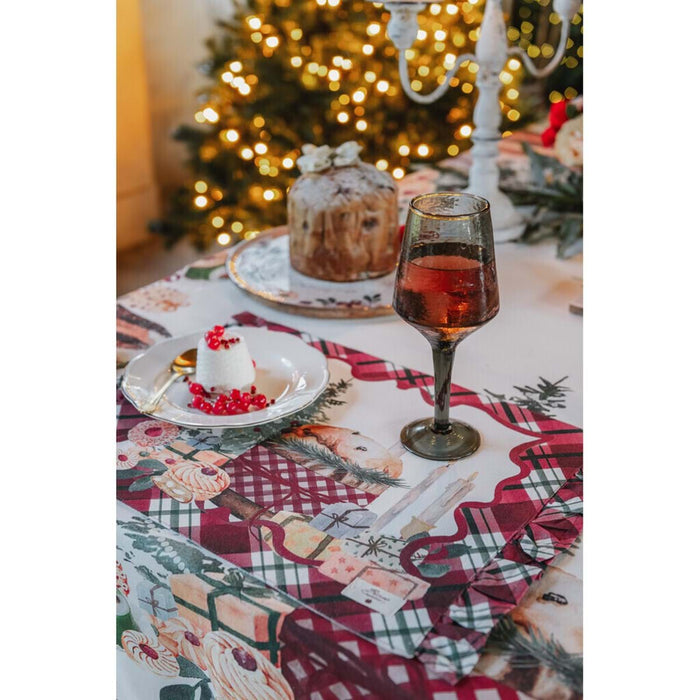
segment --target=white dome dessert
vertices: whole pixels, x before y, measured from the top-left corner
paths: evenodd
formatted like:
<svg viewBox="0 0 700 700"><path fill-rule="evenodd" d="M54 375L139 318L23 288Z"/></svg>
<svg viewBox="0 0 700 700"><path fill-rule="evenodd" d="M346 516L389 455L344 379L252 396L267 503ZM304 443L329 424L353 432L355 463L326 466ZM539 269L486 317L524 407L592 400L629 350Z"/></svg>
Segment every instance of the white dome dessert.
<svg viewBox="0 0 700 700"><path fill-rule="evenodd" d="M199 341L197 348L196 381L206 390L225 394L233 389L247 390L255 380L255 369L244 337L227 332L214 334L219 343L213 342L209 339L211 332Z"/></svg>

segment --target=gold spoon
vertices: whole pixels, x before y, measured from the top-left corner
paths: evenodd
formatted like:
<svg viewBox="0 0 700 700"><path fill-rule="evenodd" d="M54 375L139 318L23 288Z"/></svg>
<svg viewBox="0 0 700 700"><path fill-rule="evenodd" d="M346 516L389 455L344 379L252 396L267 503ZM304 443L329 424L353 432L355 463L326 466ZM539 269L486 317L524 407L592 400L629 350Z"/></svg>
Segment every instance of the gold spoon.
<svg viewBox="0 0 700 700"><path fill-rule="evenodd" d="M152 398L139 408L142 413L152 413L156 408L164 395L168 389L179 377L194 374L196 369L197 349L191 348L176 357L172 362L170 368L170 375L162 387L152 396Z"/></svg>

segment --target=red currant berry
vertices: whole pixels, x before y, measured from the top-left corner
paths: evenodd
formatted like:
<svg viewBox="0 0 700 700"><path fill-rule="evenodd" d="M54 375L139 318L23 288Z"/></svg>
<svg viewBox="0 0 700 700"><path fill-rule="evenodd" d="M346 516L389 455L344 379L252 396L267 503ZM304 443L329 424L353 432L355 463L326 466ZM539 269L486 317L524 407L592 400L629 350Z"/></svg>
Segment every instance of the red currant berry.
<svg viewBox="0 0 700 700"><path fill-rule="evenodd" d="M259 394L254 397L252 401L253 405L260 409L260 408L264 408L267 402L265 396L261 394Z"/></svg>
<svg viewBox="0 0 700 700"><path fill-rule="evenodd" d="M224 334L225 330L224 326L219 325L215 325L210 332L217 336L221 336Z"/></svg>
<svg viewBox="0 0 700 700"><path fill-rule="evenodd" d="M200 395L203 394L204 390L203 386L200 384L195 382L191 382L189 385L189 390L192 394L196 395Z"/></svg>
<svg viewBox="0 0 700 700"><path fill-rule="evenodd" d="M209 348L213 350L218 350L221 344L221 341L217 338L213 337L209 339L207 343Z"/></svg>
<svg viewBox="0 0 700 700"><path fill-rule="evenodd" d="M255 385L251 385L250 389L250 393L253 395L255 395L257 393L257 389Z"/></svg>

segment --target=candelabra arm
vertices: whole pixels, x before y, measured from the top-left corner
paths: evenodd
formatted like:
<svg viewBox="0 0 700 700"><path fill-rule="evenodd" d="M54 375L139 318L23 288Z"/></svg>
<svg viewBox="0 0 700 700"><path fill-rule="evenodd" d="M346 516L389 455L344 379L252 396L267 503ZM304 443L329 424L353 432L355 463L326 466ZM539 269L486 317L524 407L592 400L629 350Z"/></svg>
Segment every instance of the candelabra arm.
<svg viewBox="0 0 700 700"><path fill-rule="evenodd" d="M545 77L552 73L560 63L566 50L566 46L569 35L570 23L568 19L562 17L562 25L559 43L556 52L548 64L542 68L538 69L527 53L521 47L510 47L508 50L508 55L516 55L521 59L528 70L534 77L539 78Z"/></svg>
<svg viewBox="0 0 700 700"><path fill-rule="evenodd" d="M422 94L415 91L411 86L411 81L408 72L408 62L406 57L406 53L402 51L399 56L399 69L401 85L405 93L414 101L421 104L429 104L434 102L444 95L449 88L451 79L462 65L470 61L475 61L476 57L472 54L468 53L463 54L456 58L455 65L446 73L444 82L428 94Z"/></svg>

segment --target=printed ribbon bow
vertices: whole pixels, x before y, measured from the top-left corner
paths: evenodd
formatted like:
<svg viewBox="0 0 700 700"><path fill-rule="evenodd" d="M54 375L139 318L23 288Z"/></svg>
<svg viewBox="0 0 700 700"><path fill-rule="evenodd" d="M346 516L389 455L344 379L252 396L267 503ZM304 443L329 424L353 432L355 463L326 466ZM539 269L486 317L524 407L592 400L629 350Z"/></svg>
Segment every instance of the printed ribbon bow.
<svg viewBox="0 0 700 700"><path fill-rule="evenodd" d="M306 144L302 146L302 155L297 160L297 164L302 174L322 172L332 167L345 167L361 163L359 156L362 147L356 141L348 141L335 148L325 145L317 147L312 144Z"/></svg>

